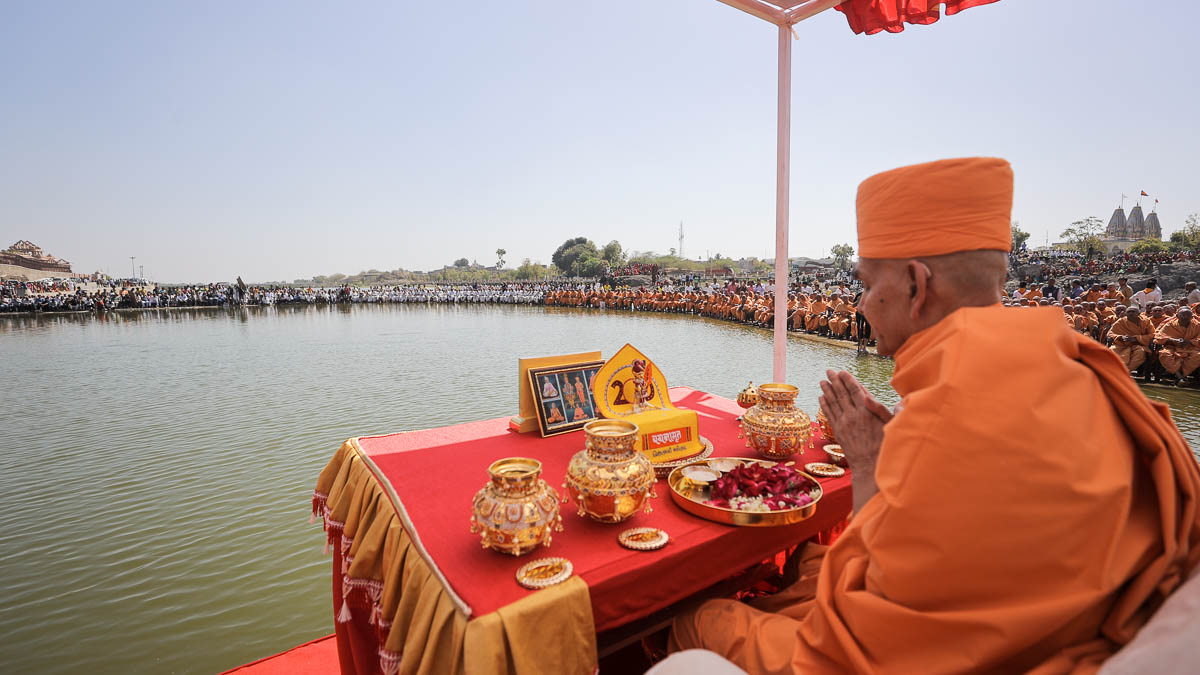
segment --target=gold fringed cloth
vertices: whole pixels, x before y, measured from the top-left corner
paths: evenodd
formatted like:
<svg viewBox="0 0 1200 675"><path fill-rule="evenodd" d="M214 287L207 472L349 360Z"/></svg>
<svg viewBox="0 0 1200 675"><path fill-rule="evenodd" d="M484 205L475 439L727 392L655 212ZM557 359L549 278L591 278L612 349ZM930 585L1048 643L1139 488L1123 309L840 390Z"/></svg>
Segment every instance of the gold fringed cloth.
<svg viewBox="0 0 1200 675"><path fill-rule="evenodd" d="M328 549L332 549L335 626L342 673L429 673L594 673L597 666L596 640L587 584L576 576L562 584L535 592L482 616L469 617L470 610L448 585L427 552L406 532L402 505L373 472L371 460L361 451L356 438L344 443L321 473L313 499L313 515L323 518Z"/></svg>

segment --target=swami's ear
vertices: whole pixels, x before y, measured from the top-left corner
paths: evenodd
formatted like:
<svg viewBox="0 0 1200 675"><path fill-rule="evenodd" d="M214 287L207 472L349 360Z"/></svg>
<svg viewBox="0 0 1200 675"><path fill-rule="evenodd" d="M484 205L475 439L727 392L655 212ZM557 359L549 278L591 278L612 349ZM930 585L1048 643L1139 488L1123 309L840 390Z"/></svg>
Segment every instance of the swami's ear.
<svg viewBox="0 0 1200 675"><path fill-rule="evenodd" d="M921 312L927 300L927 294L929 281L932 277L932 273L928 266L918 260L909 260L906 265L906 274L909 288L910 318L915 321L919 318Z"/></svg>

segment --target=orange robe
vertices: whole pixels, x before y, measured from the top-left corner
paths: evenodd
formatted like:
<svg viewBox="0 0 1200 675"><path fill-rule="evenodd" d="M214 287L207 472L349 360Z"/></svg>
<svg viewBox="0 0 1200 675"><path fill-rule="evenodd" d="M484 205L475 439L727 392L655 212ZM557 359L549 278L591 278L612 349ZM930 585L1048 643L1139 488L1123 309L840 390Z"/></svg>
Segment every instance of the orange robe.
<svg viewBox="0 0 1200 675"><path fill-rule="evenodd" d="M1158 326L1154 340L1163 347L1158 353L1159 361L1168 373L1189 376L1200 366L1200 320L1193 318L1187 327L1182 326L1177 318L1172 318ZM1183 339L1187 341L1183 346L1171 343L1171 339Z"/></svg>
<svg viewBox="0 0 1200 675"><path fill-rule="evenodd" d="M850 319L853 315L854 307L848 303L840 300L833 307L835 316L829 320L829 325L831 333L834 337L842 337L848 334L851 322Z"/></svg>
<svg viewBox="0 0 1200 675"><path fill-rule="evenodd" d="M816 331L824 325L819 321L823 318L823 314L826 310L828 306L826 302L822 299L811 302L805 321L805 329L809 331Z"/></svg>
<svg viewBox="0 0 1200 675"><path fill-rule="evenodd" d="M713 600L674 620L671 648L702 647L716 651L751 673L833 673L1066 672L1093 669L1134 636L1147 617L1200 561L1200 469L1164 405L1147 400L1114 354L1094 341L1071 333L1053 308L1015 314L995 306L960 309L933 326L910 337L896 353L893 386L902 397L902 408L886 426L875 473L878 490L824 555L812 551L799 583L767 603L778 611L766 612L732 600ZM1085 410L1088 414L1060 415L1062 410Z"/></svg>
<svg viewBox="0 0 1200 675"><path fill-rule="evenodd" d="M1137 369L1143 364L1150 353L1150 344L1154 337L1155 333L1154 327L1148 319L1140 316L1137 322L1132 322L1125 316L1113 323L1108 335L1114 339L1111 349L1122 361L1128 370L1132 371ZM1130 336L1136 338L1136 342L1124 342L1118 339L1123 336Z"/></svg>

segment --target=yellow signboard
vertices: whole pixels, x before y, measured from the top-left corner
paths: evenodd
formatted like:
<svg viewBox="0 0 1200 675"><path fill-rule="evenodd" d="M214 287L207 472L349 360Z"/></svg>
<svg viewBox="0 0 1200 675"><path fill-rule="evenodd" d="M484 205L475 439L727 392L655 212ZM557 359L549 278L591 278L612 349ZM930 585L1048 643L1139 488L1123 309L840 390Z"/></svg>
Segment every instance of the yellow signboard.
<svg viewBox="0 0 1200 675"><path fill-rule="evenodd" d="M608 360L596 375L593 390L597 413L608 418L619 418L636 423L639 427L639 435L635 447L649 457L653 463L685 458L701 452L703 448L698 431L698 415L693 411L679 410L670 402L665 376L651 360L631 345L627 344Z"/></svg>

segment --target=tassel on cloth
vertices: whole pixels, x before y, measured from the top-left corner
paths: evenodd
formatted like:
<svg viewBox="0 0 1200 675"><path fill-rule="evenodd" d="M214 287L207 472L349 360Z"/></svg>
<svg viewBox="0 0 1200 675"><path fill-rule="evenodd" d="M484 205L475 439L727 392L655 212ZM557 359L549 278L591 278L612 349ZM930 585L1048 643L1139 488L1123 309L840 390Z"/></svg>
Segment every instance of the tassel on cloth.
<svg viewBox="0 0 1200 675"><path fill-rule="evenodd" d="M336 616L337 623L345 624L351 621L352 617L351 611L349 605L349 594L350 590L349 579L343 576L342 595L342 604Z"/></svg>
<svg viewBox="0 0 1200 675"><path fill-rule="evenodd" d="M382 614L381 606L382 584L372 583L367 586L367 590L371 603L371 610L369 620L369 624L373 626L377 626Z"/></svg>
<svg viewBox="0 0 1200 675"><path fill-rule="evenodd" d="M380 669L384 675L396 675L398 672L401 653L379 648Z"/></svg>
<svg viewBox="0 0 1200 675"><path fill-rule="evenodd" d="M326 505L327 500L327 496L326 494L314 491L312 502L312 514L309 521L310 524L314 523L317 516L322 514Z"/></svg>

